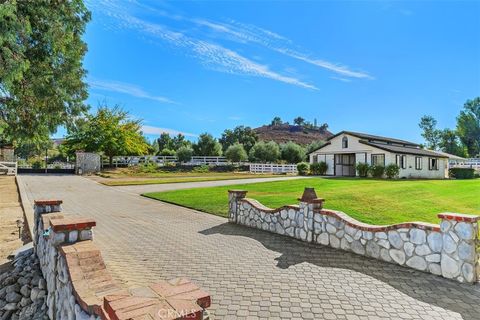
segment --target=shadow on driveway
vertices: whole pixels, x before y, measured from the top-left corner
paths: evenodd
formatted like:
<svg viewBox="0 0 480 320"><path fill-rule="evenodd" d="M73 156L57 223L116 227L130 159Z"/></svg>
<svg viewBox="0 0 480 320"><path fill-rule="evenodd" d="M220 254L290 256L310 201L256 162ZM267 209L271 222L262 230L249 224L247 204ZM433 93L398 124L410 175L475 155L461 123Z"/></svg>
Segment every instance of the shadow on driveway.
<svg viewBox="0 0 480 320"><path fill-rule="evenodd" d="M441 277L358 255L341 250L319 245L310 244L268 232L229 223L225 223L199 232L205 235L217 234L248 237L259 242L266 248L281 254L276 260L278 268L286 269L294 265L306 262L322 268L339 268L346 269L372 277L386 284L416 300L461 314L463 319L480 319L480 284L475 285L458 283ZM357 294L363 294L360 290Z"/></svg>

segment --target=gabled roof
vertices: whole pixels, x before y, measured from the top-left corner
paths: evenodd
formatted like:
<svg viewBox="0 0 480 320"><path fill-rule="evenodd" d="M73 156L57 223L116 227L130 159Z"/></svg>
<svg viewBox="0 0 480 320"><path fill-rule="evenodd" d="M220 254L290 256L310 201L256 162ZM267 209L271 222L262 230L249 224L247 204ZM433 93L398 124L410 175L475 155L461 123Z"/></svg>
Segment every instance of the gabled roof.
<svg viewBox="0 0 480 320"><path fill-rule="evenodd" d="M417 147L401 146L394 145L381 143L375 143L363 140L359 140L360 143L384 150L394 153L409 154L414 155L434 157L443 158L447 158L449 157L431 150L422 149Z"/></svg>
<svg viewBox="0 0 480 320"><path fill-rule="evenodd" d="M362 133L355 132L349 131L342 131L338 133L327 139L328 142L319 148L308 153L309 154L319 150L328 145L332 143L329 141L343 134L346 134L360 138L359 142L374 147L391 152L425 156L447 158L449 157L445 155L431 150L422 149L420 145L409 141Z"/></svg>
<svg viewBox="0 0 480 320"><path fill-rule="evenodd" d="M342 131L326 140L328 141L340 135L345 134L351 135L365 140L370 141L372 140L385 142L390 143L394 143L420 147L420 145L409 141L392 138L374 135L356 132L348 131Z"/></svg>

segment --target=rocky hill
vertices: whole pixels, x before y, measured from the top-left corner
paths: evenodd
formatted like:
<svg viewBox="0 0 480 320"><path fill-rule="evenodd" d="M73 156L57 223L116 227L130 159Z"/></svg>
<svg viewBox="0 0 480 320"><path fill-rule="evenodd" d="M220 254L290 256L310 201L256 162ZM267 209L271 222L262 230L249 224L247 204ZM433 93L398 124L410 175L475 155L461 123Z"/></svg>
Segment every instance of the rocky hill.
<svg viewBox="0 0 480 320"><path fill-rule="evenodd" d="M254 130L258 136L259 140L270 141L274 141L278 143L285 143L291 141L303 145L307 145L314 141L325 140L333 135L328 129L315 128L307 128L302 126L286 124L281 124L279 125L267 125L254 129Z"/></svg>

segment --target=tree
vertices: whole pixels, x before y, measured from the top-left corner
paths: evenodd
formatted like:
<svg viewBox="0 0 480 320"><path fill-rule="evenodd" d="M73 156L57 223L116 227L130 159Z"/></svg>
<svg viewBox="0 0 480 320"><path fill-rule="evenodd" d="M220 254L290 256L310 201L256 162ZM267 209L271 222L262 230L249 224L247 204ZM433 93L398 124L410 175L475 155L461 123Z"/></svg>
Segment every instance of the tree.
<svg viewBox="0 0 480 320"><path fill-rule="evenodd" d="M310 153L320 148L321 147L325 144L325 141L319 140L318 141L314 141L307 145L306 148L306 153Z"/></svg>
<svg viewBox="0 0 480 320"><path fill-rule="evenodd" d="M86 74L82 63L87 47L82 38L87 23L90 19L90 13L81 0L69 1L0 1L0 124L9 140L25 140L40 141L56 131L58 125L65 125L70 129L78 116L88 111L84 101L88 95L84 78Z"/></svg>
<svg viewBox="0 0 480 320"><path fill-rule="evenodd" d="M192 159L193 153L194 152L192 148L189 146L182 146L177 150L176 155L178 159L178 161L183 162L183 163L188 162Z"/></svg>
<svg viewBox="0 0 480 320"><path fill-rule="evenodd" d="M193 145L194 154L198 156L221 156L222 154L222 147L220 143L210 134L206 133L204 133L199 136L197 143Z"/></svg>
<svg viewBox="0 0 480 320"><path fill-rule="evenodd" d="M163 132L157 140L158 148L159 152L161 152L165 149L167 149L171 150L174 148L172 139L168 133L164 132Z"/></svg>
<svg viewBox="0 0 480 320"><path fill-rule="evenodd" d="M303 126L305 123L305 119L299 116L300 117L296 117L294 120L294 124L298 125L299 126Z"/></svg>
<svg viewBox="0 0 480 320"><path fill-rule="evenodd" d="M230 161L233 162L239 162L246 161L248 158L247 152L245 150L242 144L238 143L236 143L230 146L229 146L225 153L226 158Z"/></svg>
<svg viewBox="0 0 480 320"><path fill-rule="evenodd" d="M275 116L271 122L271 126L278 126L283 124L283 122L280 117L276 116L276 118Z"/></svg>
<svg viewBox="0 0 480 320"><path fill-rule="evenodd" d="M476 97L475 99L471 100L467 100L464 106L464 110L462 110L457 118L457 125L456 129L461 142L463 143L467 150L468 156L475 157L480 154L480 97Z"/></svg>
<svg viewBox="0 0 480 320"><path fill-rule="evenodd" d="M219 140L222 146L224 152L228 147L236 143L242 144L248 153L258 139L257 135L253 129L249 127L242 126L238 126L233 130L227 129L223 132L222 136Z"/></svg>
<svg viewBox="0 0 480 320"><path fill-rule="evenodd" d="M438 148L440 136L440 131L436 129L436 126L437 122L433 117L428 115L424 115L421 119L419 126L423 131L422 136L425 140L427 144L427 147L434 150Z"/></svg>
<svg viewBox="0 0 480 320"><path fill-rule="evenodd" d="M191 142L185 139L185 137L183 134L179 133L177 136L173 137L172 141L173 147L174 150L178 150L182 147L191 147Z"/></svg>
<svg viewBox="0 0 480 320"><path fill-rule="evenodd" d="M448 153L463 157L465 156L465 152L464 148L461 144L455 131L454 131L450 129L445 129L439 132L440 139L439 144L439 146L442 151Z"/></svg>
<svg viewBox="0 0 480 320"><path fill-rule="evenodd" d="M299 145L292 142L288 142L288 143L282 145L281 148L281 158L289 163L295 164L300 162L304 160L305 156L305 149Z"/></svg>
<svg viewBox="0 0 480 320"><path fill-rule="evenodd" d="M68 134L65 144L72 153L78 150L83 150L89 152L101 152L108 156L111 166L113 162L113 156L120 155L143 155L148 153L149 146L141 131L141 121L131 119L128 113L117 106L110 108L106 106L100 106L96 113L87 115L80 125L78 126Z"/></svg>
<svg viewBox="0 0 480 320"><path fill-rule="evenodd" d="M271 162L276 162L280 157L281 153L278 144L273 141L268 142L260 141L253 146L249 153L249 157L252 161L256 161L264 163Z"/></svg>

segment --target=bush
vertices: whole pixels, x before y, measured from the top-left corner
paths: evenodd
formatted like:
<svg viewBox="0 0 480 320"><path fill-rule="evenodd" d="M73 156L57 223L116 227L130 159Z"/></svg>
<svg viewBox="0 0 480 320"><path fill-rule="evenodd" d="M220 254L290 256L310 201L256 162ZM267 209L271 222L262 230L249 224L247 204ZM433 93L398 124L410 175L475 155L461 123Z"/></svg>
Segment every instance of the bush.
<svg viewBox="0 0 480 320"><path fill-rule="evenodd" d="M248 156L245 150L243 145L239 143L232 144L234 145L229 146L225 152L225 156L229 161L234 162L241 162L247 160Z"/></svg>
<svg viewBox="0 0 480 320"><path fill-rule="evenodd" d="M400 170L399 166L395 164L390 164L385 167L385 174L389 180L393 178L398 177Z"/></svg>
<svg viewBox="0 0 480 320"><path fill-rule="evenodd" d="M367 163L357 163L356 166L356 170L358 171L358 175L361 177L367 177L370 170L370 165Z"/></svg>
<svg viewBox="0 0 480 320"><path fill-rule="evenodd" d="M152 173L157 172L158 166L156 163L152 162L146 162L140 165L139 164L137 171L141 173Z"/></svg>
<svg viewBox="0 0 480 320"><path fill-rule="evenodd" d="M328 167L327 163L322 161L323 162L313 163L310 166L310 170L311 174L316 175L325 175L328 168Z"/></svg>
<svg viewBox="0 0 480 320"><path fill-rule="evenodd" d="M305 162L301 162L297 164L297 170L299 175L307 175L309 172L309 164Z"/></svg>
<svg viewBox="0 0 480 320"><path fill-rule="evenodd" d="M281 146L281 156L283 160L287 161L287 163L294 164L298 163L304 160L305 158L305 151L303 147L297 144L292 142L287 142L289 143L283 144Z"/></svg>
<svg viewBox="0 0 480 320"><path fill-rule="evenodd" d="M371 175L376 178L382 178L385 170L385 167L378 165L374 165L376 166L371 166L370 171Z"/></svg>
<svg viewBox="0 0 480 320"><path fill-rule="evenodd" d="M207 173L211 170L210 169L208 165L202 165L195 167L192 171L192 172L201 173Z"/></svg>
<svg viewBox="0 0 480 320"><path fill-rule="evenodd" d="M475 178L475 170L472 168L452 168L450 169L449 170L449 176L457 179L471 179Z"/></svg>
<svg viewBox="0 0 480 320"><path fill-rule="evenodd" d="M175 151L173 150L168 149L165 149L161 150L161 151L159 155L164 156L175 156Z"/></svg>
<svg viewBox="0 0 480 320"><path fill-rule="evenodd" d="M192 148L187 146L182 146L177 150L176 154L178 161L182 163L189 162L192 158L193 152L194 152Z"/></svg>
<svg viewBox="0 0 480 320"><path fill-rule="evenodd" d="M250 151L249 157L251 161L256 161L264 163L271 162L276 162L280 157L280 149L277 143L273 141L266 143L264 141L260 141L254 145Z"/></svg>
<svg viewBox="0 0 480 320"><path fill-rule="evenodd" d="M33 169L41 169L43 166L41 161L37 161L33 162L31 166L32 166Z"/></svg>

